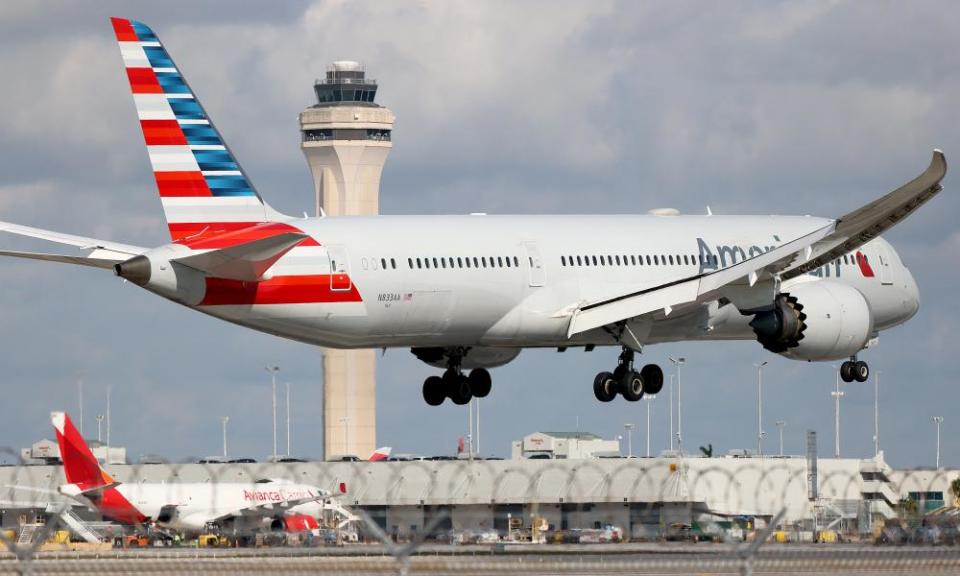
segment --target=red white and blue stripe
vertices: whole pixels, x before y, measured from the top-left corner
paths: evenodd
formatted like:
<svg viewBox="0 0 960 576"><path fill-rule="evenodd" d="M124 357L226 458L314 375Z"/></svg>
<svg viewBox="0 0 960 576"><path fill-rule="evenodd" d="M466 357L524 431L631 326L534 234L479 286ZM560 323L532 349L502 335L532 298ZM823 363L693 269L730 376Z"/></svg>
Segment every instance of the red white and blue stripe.
<svg viewBox="0 0 960 576"><path fill-rule="evenodd" d="M256 192L175 64L153 31L142 23L125 19L111 18L123 58L162 203L173 240L183 242L199 237L206 238L268 221L271 212Z"/></svg>

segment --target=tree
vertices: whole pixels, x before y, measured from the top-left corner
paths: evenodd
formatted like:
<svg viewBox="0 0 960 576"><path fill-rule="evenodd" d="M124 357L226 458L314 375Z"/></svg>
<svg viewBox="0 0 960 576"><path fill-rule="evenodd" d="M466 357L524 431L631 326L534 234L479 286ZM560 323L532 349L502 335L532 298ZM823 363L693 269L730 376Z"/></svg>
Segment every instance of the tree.
<svg viewBox="0 0 960 576"><path fill-rule="evenodd" d="M950 490L954 497L954 507L960 507L960 475L959 477L954 478L950 485Z"/></svg>
<svg viewBox="0 0 960 576"><path fill-rule="evenodd" d="M701 446L700 445L699 449L703 454L706 458L712 458L713 452L713 447L711 442L707 447Z"/></svg>

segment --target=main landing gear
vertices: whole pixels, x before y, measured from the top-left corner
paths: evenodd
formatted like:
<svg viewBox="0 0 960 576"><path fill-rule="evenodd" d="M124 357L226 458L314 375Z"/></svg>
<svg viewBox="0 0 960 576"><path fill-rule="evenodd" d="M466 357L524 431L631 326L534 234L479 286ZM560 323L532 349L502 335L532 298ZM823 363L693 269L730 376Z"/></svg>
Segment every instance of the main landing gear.
<svg viewBox="0 0 960 576"><path fill-rule="evenodd" d="M640 400L644 394L657 394L663 387L663 371L657 364L647 364L639 372L634 369L634 358L635 352L631 349L624 347L613 372L600 372L594 379L594 391L596 398L602 402L611 402L619 392L628 401L634 402Z"/></svg>
<svg viewBox="0 0 960 576"><path fill-rule="evenodd" d="M863 382L867 381L870 373L868 364L866 362L857 360L855 355L851 359L842 363L840 369L840 378L845 382L849 383L854 381Z"/></svg>
<svg viewBox="0 0 960 576"><path fill-rule="evenodd" d="M473 397L482 398L486 397L491 391L492 380L489 371L483 368L475 368L466 375L461 371L461 356L452 356L448 362L448 367L442 376L430 376L423 382L423 396L426 403L432 406L440 406L446 398L450 398L453 403L459 405L466 405Z"/></svg>

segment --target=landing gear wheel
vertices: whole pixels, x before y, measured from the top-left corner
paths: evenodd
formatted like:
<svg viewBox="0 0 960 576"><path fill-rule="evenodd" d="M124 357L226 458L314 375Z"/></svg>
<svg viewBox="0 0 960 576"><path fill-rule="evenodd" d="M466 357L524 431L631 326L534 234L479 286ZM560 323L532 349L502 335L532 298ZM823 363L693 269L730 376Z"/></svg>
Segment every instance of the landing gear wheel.
<svg viewBox="0 0 960 576"><path fill-rule="evenodd" d="M470 385L466 376L451 370L444 372L443 381L447 394L453 403L459 405L464 405L470 402L472 395Z"/></svg>
<svg viewBox="0 0 960 576"><path fill-rule="evenodd" d="M856 363L851 361L846 361L841 364L840 371L840 379L847 383L853 382L855 377L854 372Z"/></svg>
<svg viewBox="0 0 960 576"><path fill-rule="evenodd" d="M613 400L617 393L617 384L613 374L609 372L601 372L595 377L594 384L594 392L597 399L602 402L609 402Z"/></svg>
<svg viewBox="0 0 960 576"><path fill-rule="evenodd" d="M644 394L655 395L660 392L663 386L663 371L657 364L646 364L640 372L640 376L643 382L643 390Z"/></svg>
<svg viewBox="0 0 960 576"><path fill-rule="evenodd" d="M851 362L852 366L852 375L855 380L862 383L867 381L870 373L868 364L863 361L858 361L854 362Z"/></svg>
<svg viewBox="0 0 960 576"><path fill-rule="evenodd" d="M480 368L475 368L470 373L468 377L468 381L472 395L478 398L484 398L491 392L492 380L490 374L486 369Z"/></svg>
<svg viewBox="0 0 960 576"><path fill-rule="evenodd" d="M424 382L422 391L425 402L431 406L438 406L442 404L446 397L443 380L438 376L429 376Z"/></svg>
<svg viewBox="0 0 960 576"><path fill-rule="evenodd" d="M626 401L635 402L641 399L644 393L644 384L640 374L636 371L629 371L624 378L620 380L620 392Z"/></svg>

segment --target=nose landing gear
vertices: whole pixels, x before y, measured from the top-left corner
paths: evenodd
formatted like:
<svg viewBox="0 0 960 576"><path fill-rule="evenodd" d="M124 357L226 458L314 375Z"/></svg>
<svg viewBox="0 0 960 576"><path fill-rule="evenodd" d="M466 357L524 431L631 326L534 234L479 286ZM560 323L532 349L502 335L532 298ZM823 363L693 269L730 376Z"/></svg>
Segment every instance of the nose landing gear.
<svg viewBox="0 0 960 576"><path fill-rule="evenodd" d="M647 364L639 372L634 369L634 359L635 353L632 349L624 347L613 372L601 372L595 377L594 384L595 397L602 402L610 402L619 392L627 401L634 402L640 400L644 394L656 394L662 389L663 381L663 371L657 364Z"/></svg>
<svg viewBox="0 0 960 576"><path fill-rule="evenodd" d="M466 405L473 397L484 398L491 392L492 380L488 370L481 368L476 368L470 371L469 376L463 373L461 367L462 356L452 355L449 360L447 370L440 376L430 376L424 381L422 391L424 399L429 406L440 406L447 397L456 405Z"/></svg>

